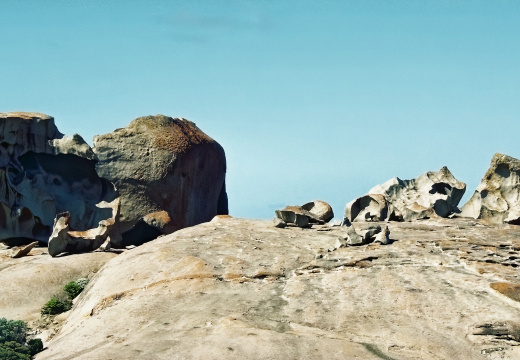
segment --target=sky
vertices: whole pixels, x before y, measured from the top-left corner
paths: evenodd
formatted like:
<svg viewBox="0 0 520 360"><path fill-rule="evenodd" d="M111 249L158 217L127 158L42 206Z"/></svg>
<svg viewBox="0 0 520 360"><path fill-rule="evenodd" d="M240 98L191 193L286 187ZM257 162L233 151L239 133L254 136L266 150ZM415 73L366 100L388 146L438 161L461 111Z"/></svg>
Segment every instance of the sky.
<svg viewBox="0 0 520 360"><path fill-rule="evenodd" d="M141 116L159 114L190 119L225 148L228 166L226 179L231 216L264 219L273 218L275 209L318 199L331 203L338 219L342 217L345 204L394 176L407 180L447 165L457 179L468 183L464 202L474 191L497 151L520 159L520 1L405 0L322 1L290 0L125 1L67 0L60 1L0 0L0 111L35 111L53 116L62 134L80 133L91 145L93 136L110 132Z"/></svg>

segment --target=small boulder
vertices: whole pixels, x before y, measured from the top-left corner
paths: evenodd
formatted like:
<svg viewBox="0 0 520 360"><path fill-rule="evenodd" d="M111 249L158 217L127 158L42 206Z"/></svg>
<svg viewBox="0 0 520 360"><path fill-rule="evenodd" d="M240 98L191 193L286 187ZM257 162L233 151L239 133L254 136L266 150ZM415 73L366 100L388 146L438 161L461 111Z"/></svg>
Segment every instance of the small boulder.
<svg viewBox="0 0 520 360"><path fill-rule="evenodd" d="M302 206L286 206L284 209L275 211L276 217L287 224L294 224L302 228L309 227L313 224L323 224L331 220L334 216L332 209L326 202L320 201L314 201L305 204Z"/></svg>
<svg viewBox="0 0 520 360"><path fill-rule="evenodd" d="M311 214L317 219L324 222L328 222L334 218L334 213L331 206L327 203L323 201L318 200L309 202L301 206L302 209L307 211Z"/></svg>

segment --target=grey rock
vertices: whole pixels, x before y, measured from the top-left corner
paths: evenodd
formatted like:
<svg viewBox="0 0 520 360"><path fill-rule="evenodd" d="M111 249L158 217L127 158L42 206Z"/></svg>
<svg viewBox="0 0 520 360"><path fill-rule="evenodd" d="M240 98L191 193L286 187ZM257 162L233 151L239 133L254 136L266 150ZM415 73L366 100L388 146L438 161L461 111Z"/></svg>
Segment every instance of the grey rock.
<svg viewBox="0 0 520 360"><path fill-rule="evenodd" d="M317 219L324 222L328 222L334 218L334 213L332 207L327 203L320 200L316 200L305 204L301 206L302 209L307 211L311 214Z"/></svg>
<svg viewBox="0 0 520 360"><path fill-rule="evenodd" d="M309 217L305 215L299 214L295 214L295 219L294 223L297 224L295 225L301 228L306 228L310 226Z"/></svg>
<svg viewBox="0 0 520 360"><path fill-rule="evenodd" d="M346 240L346 244L353 246L362 245L367 243L364 238L364 237L357 233L353 226L345 227L346 231L346 236L343 238Z"/></svg>
<svg viewBox="0 0 520 360"><path fill-rule="evenodd" d="M118 220L119 216L119 198L110 203L102 202L97 207L109 209L112 213L111 218L100 221L97 227L83 231L72 231L70 225L70 213L65 213L59 214L55 220L53 228L53 233L49 239L48 246L49 255L54 256L64 252L73 253L81 253L95 250L101 247L104 251L117 247L122 247L121 239Z"/></svg>
<svg viewBox="0 0 520 360"><path fill-rule="evenodd" d="M396 177L371 189L368 194L347 204L344 216L352 221L379 221L386 220L411 221L436 217L447 217L460 211L457 207L466 189L466 184L457 180L445 166L436 172L428 172L413 180L402 180Z"/></svg>
<svg viewBox="0 0 520 360"><path fill-rule="evenodd" d="M374 225L369 227L365 230L361 232L361 235L365 244L373 242L375 239L377 234L381 233L382 229L380 225Z"/></svg>
<svg viewBox="0 0 520 360"><path fill-rule="evenodd" d="M216 215L228 213L225 185L226 161L223 148L215 141L203 132L193 123L185 119L172 118L162 115L137 118L128 127L116 130L112 133L95 137L93 150L99 160L95 168L100 176L115 184L121 198L121 230L123 234L133 228L139 220L148 214L163 211L167 212L173 223L171 228L175 230L209 221Z"/></svg>
<svg viewBox="0 0 520 360"><path fill-rule="evenodd" d="M391 243L390 236L390 231L388 227L389 226L384 226L382 230L377 234L374 240L374 242L378 242L384 245L390 244Z"/></svg>
<svg viewBox="0 0 520 360"><path fill-rule="evenodd" d="M11 257L14 258L20 258L29 254L32 249L38 244L37 240L36 242L32 242L32 243L27 245L16 251L15 251Z"/></svg>
<svg viewBox="0 0 520 360"><path fill-rule="evenodd" d="M389 203L383 194L369 194L356 199L347 204L345 210L345 217L352 221L383 221L388 219L390 214L389 209Z"/></svg>
<svg viewBox="0 0 520 360"><path fill-rule="evenodd" d="M287 223L280 219L281 218L275 217L273 220L274 226L278 228L285 228L287 225Z"/></svg>
<svg viewBox="0 0 520 360"><path fill-rule="evenodd" d="M47 242L51 233L55 214L70 211L70 224L76 228L82 230L95 226L99 221L107 217L105 211L94 206L102 200L113 200L115 193L112 184L96 175L92 149L77 135L66 139L56 128L53 118L41 113L0 113L0 240L21 237Z"/></svg>
<svg viewBox="0 0 520 360"><path fill-rule="evenodd" d="M514 158L509 156L497 153L493 156L490 167L484 176L473 195L462 208L459 216L466 217L470 217L476 219L485 219L494 223L499 223L520 224L520 160Z"/></svg>

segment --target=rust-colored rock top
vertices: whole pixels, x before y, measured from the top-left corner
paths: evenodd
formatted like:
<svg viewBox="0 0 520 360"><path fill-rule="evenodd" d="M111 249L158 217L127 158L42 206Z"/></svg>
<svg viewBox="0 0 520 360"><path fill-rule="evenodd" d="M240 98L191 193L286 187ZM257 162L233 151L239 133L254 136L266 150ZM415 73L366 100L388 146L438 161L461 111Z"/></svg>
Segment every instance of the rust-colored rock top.
<svg viewBox="0 0 520 360"><path fill-rule="evenodd" d="M139 128L144 126L147 132L154 137L153 141L155 147L160 149L169 150L177 154L183 153L189 149L192 145L214 142L214 140L202 131L192 122L183 118L173 118L161 115L141 117L132 121L128 128L133 129ZM138 129L142 131L145 129Z"/></svg>

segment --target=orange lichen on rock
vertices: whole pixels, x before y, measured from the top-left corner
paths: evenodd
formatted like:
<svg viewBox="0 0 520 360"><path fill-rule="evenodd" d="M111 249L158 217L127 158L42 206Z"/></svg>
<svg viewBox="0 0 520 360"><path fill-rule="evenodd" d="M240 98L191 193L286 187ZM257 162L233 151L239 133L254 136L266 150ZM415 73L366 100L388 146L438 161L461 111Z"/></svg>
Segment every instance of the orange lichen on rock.
<svg viewBox="0 0 520 360"><path fill-rule="evenodd" d="M517 284L502 282L491 283L490 286L491 288L513 300L520 302L520 284Z"/></svg>

